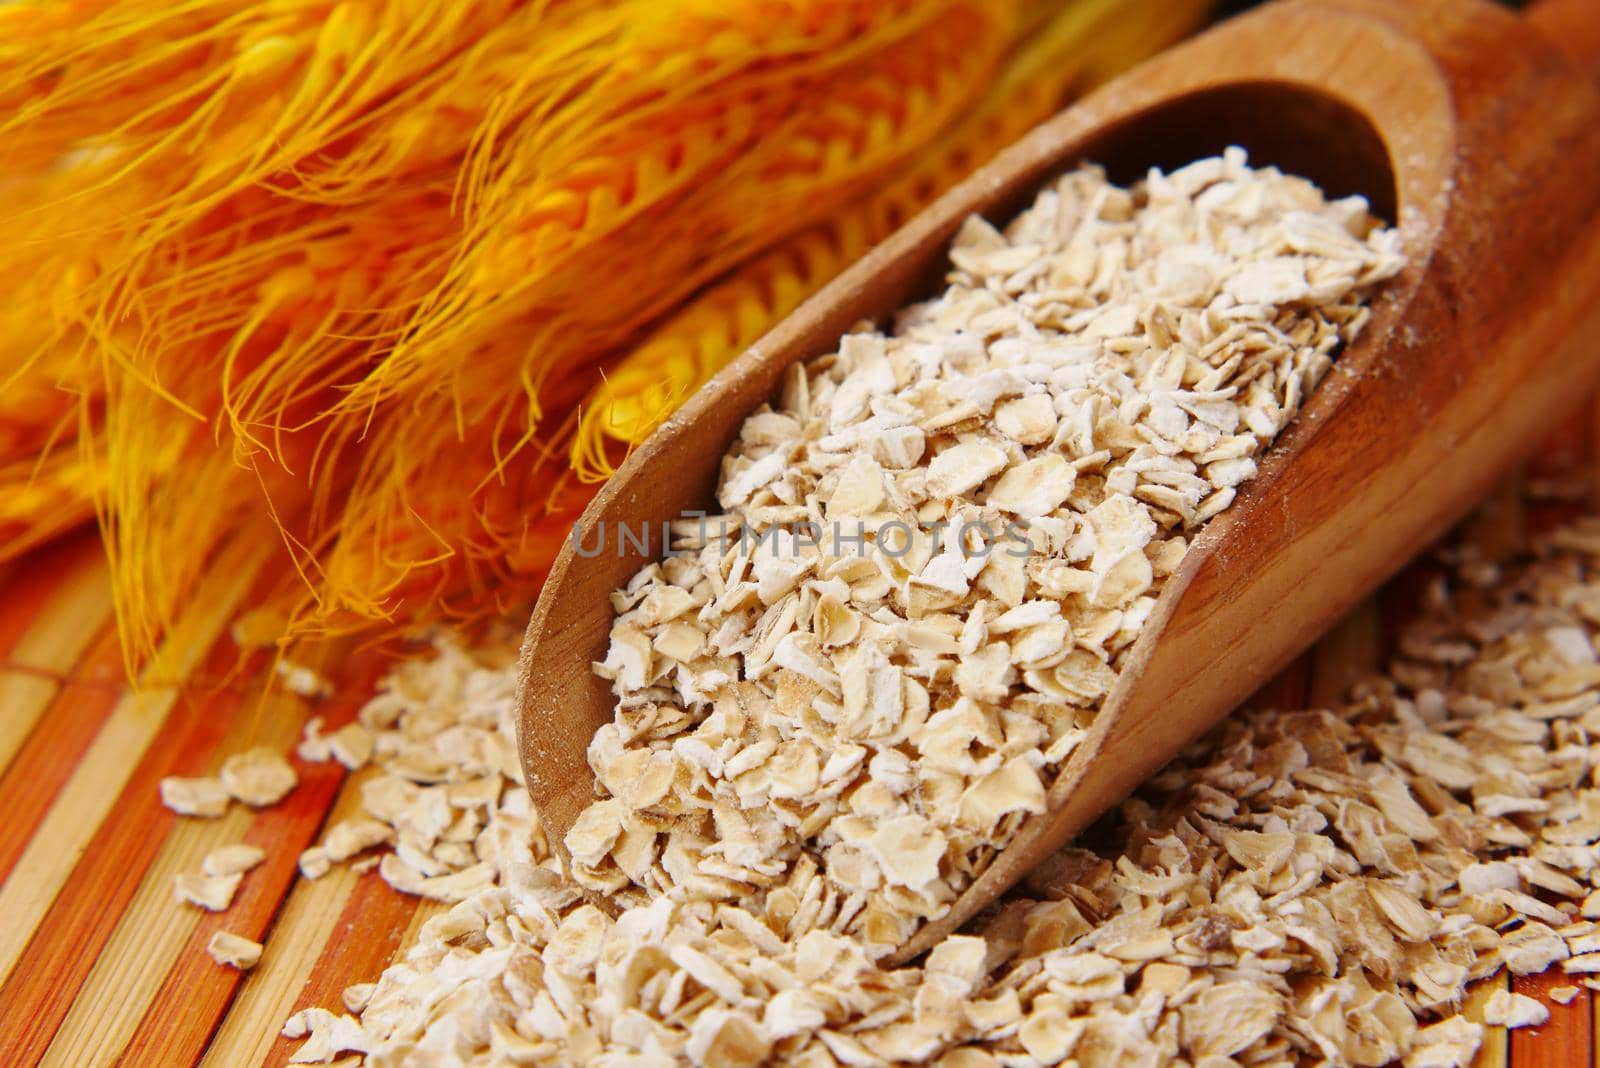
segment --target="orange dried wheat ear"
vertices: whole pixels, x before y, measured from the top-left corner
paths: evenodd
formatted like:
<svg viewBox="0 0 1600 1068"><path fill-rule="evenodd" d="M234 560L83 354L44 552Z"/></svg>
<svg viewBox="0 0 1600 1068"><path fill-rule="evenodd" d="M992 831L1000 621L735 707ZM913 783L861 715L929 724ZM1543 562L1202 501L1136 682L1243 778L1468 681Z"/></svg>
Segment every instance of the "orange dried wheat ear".
<svg viewBox="0 0 1600 1068"><path fill-rule="evenodd" d="M1119 0L550 0L546 2L166 0L143 5L23 3L0 6L0 218L27 238L0 307L0 355L14 371L12 395L54 402L0 407L0 488L26 486L0 521L0 556L14 555L97 505L106 533L126 647L141 654L174 626L209 555L230 542L288 558L285 578L263 605L256 636L315 633L455 611L487 610L533 589L586 493L566 471L571 441L590 475L706 374L913 208L1054 104L1068 70L1123 61L1175 35L1200 6ZM607 388L608 416L579 425L577 403L597 383L596 365L634 350ZM670 319L699 287L771 248L750 270ZM654 394L618 392L656 360L671 369ZM1123 45L1091 49L1075 23Z"/></svg>
<svg viewBox="0 0 1600 1068"><path fill-rule="evenodd" d="M642 442L686 397L845 267L944 190L1059 108L1070 92L1093 85L1118 70L1131 57L1153 51L1191 29L1205 16L1206 3L1176 2L1162 6L1160 19L1129 19L1123 0L1099 0L1055 9L1034 23L988 93L954 128L943 134L882 190L870 192L838 214L752 259L696 296L609 369L587 399L569 450L574 468L587 481L601 481L614 472L615 442L630 446Z"/></svg>
<svg viewBox="0 0 1600 1068"><path fill-rule="evenodd" d="M523 395L465 389L453 378L450 390L412 400L402 419L376 431L385 445L371 453L349 495L365 506L343 512L343 524L321 560L324 598L305 625L321 629L379 590L392 607L400 598L436 597L441 575L461 571L475 587L519 578L524 589L548 562L532 561L533 575L523 572L526 541L553 521L543 500L557 488L549 478L520 478L517 465L549 465L550 457L534 435L544 410L571 410L551 397L576 379L577 372L690 289L697 280L771 235L743 237L736 232L751 214L768 220L780 204L798 221L818 216L860 176L896 163L929 135L918 123L942 124L964 104L971 68L954 62L955 42L971 46L973 35L991 19L954 4L947 15L892 43L881 61L891 73L905 63L954 71L934 77L922 103L887 102L880 84L848 69L820 88L871 115L880 106L889 120L876 135L859 133L868 123L841 124L838 116L802 112L746 151L720 174L666 206L650 206L624 221L605 215L590 220L600 233L552 258L548 275L529 283L520 302L500 293L493 303L518 305L520 317L497 326L498 310L468 313L460 326L445 330L455 345L410 339L377 372L404 377L420 366L436 377L444 367L496 368L525 374ZM463 447L476 450L483 480L469 488L449 479ZM818 192L801 208L781 193L803 182ZM347 401L352 410L376 403L382 394L357 388ZM629 258L634 270L618 270L617 259L638 243L648 251L645 259ZM579 230L546 223L542 231L570 241ZM773 188L781 195L768 207L747 203L754 189L765 199ZM725 234L733 252L718 247L718 234Z"/></svg>
<svg viewBox="0 0 1600 1068"><path fill-rule="evenodd" d="M932 67L942 62L960 32L978 54L1003 43L1008 3L982 4L942 0L702 3L646 4L619 44L626 60L594 73L558 117L535 112L497 126L466 161L463 231L456 258L392 353L347 399L351 410L435 381L439 371L474 358L474 345L524 317L591 324L586 346L621 340L645 318L668 308L685 285L681 264L696 265L700 276L723 255L714 246L727 228L755 218L778 227L795 207L778 199L785 190L755 183L781 179L781 165L792 159L812 172L805 189L824 193L852 176L843 173L861 154L848 143L872 123L904 152L918 144L919 131L884 110L855 84L876 67ZM937 102L949 117L973 88L946 90ZM758 161L767 161L774 173L757 174Z"/></svg>

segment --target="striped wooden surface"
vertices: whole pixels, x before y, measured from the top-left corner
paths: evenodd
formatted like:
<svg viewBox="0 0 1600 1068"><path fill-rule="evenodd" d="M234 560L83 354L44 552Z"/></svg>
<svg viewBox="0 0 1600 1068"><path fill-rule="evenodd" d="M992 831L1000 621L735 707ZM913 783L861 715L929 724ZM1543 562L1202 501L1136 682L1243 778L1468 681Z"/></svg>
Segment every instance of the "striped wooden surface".
<svg viewBox="0 0 1600 1068"><path fill-rule="evenodd" d="M283 1020L301 1006L336 1006L345 985L374 978L409 942L435 907L391 891L374 872L356 875L341 867L314 883L298 878L295 858L327 822L357 809L359 779L333 764L297 764L302 784L284 803L264 811L234 808L219 820L179 820L158 804L157 782L164 776L206 774L227 755L257 743L289 751L311 709L305 701L263 688L261 663L241 663L226 628L264 563L255 559L220 559L197 602L204 606L171 640L164 675L134 694L127 685L116 643L103 559L87 531L0 570L0 901L0 1066L207 1066L219 1068L285 1064L294 1046L276 1034ZM1262 699L1282 706L1326 701L1378 661L1419 585L1413 571L1364 605L1262 692ZM1567 1007L1548 1001L1552 1020L1539 1029L1490 1033L1478 1063L1489 1068L1594 1064L1595 1001L1587 989ZM269 860L247 875L231 909L218 915L176 905L170 892L174 872L195 869L211 847L242 840L264 847ZM352 716L393 653L359 648L328 655L337 694L314 709L334 726ZM1587 418L1560 431L1530 478L1586 471L1600 421ZM247 977L211 962L203 947L219 926L265 943L264 961ZM1502 494L1478 522L1508 526L1546 523L1574 510L1572 504L1521 509L1514 494ZM1539 997L1563 979L1556 975L1516 980L1516 990ZM1487 984L1466 1004L1467 1015L1478 1018Z"/></svg>

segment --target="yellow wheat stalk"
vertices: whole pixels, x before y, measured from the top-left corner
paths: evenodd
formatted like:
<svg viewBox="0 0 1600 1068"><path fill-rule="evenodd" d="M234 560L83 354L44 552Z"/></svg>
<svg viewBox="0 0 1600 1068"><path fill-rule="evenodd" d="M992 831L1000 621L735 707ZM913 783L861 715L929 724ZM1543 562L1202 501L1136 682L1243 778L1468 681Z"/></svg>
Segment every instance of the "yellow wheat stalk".
<svg viewBox="0 0 1600 1068"><path fill-rule="evenodd" d="M1128 18L1127 0L1095 0L1057 8L1036 25L982 101L953 129L933 143L908 170L881 191L868 194L839 215L762 253L701 293L607 371L588 399L569 449L574 469L587 481L601 481L614 473L615 449L608 443L639 444L694 390L924 204L1060 107L1071 92L1094 85L1141 56L1183 35L1202 19L1209 5L1201 0L1161 4L1160 18Z"/></svg>
<svg viewBox="0 0 1600 1068"><path fill-rule="evenodd" d="M125 647L140 653L169 631L210 557L229 542L276 548L282 563L245 629L262 640L338 631L385 621L489 610L534 588L596 478L708 375L928 199L1057 106L1062 96L1182 33L1204 5L1194 0L160 0L137 4L16 0L0 6L0 218L15 251L0 281L0 557L12 556L96 509L106 536Z"/></svg>

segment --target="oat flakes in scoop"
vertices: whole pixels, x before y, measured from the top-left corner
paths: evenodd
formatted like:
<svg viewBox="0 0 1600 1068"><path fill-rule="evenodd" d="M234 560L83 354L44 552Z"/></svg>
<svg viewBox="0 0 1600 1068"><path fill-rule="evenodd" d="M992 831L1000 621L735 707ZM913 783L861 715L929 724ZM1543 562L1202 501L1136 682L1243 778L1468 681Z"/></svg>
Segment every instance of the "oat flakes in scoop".
<svg viewBox="0 0 1600 1068"><path fill-rule="evenodd" d="M974 216L956 237L944 293L902 311L887 333L864 328L841 339L837 352L792 369L777 404L751 415L722 465L717 515L676 524L675 555L643 569L613 598L617 616L600 674L613 683L617 712L589 747L599 796L565 838L577 882L635 906L672 891L686 900L756 903L789 941L816 927L855 938L877 958L945 911L1044 801L1051 780L1080 741L1191 538L1254 476L1258 459L1366 320L1365 300L1402 265L1395 232L1378 226L1361 197L1330 201L1307 180L1249 166L1240 149L1121 189L1092 166L1063 175L1003 231ZM790 887L797 865L819 870L818 890L802 899Z"/></svg>

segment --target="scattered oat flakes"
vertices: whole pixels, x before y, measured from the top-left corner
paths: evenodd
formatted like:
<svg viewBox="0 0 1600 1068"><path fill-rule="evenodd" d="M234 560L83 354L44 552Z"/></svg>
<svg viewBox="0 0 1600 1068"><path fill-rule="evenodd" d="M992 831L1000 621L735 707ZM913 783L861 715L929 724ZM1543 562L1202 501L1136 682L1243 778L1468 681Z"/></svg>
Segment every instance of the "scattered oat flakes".
<svg viewBox="0 0 1600 1068"><path fill-rule="evenodd" d="M331 870L332 860L326 849L320 846L313 846L301 852L298 858L297 865L302 876L307 879L314 880L321 878Z"/></svg>
<svg viewBox="0 0 1600 1068"><path fill-rule="evenodd" d="M358 983L347 987L342 994L342 1000L345 1006L351 1013L358 1014L362 1012L370 1001L376 987L376 983Z"/></svg>
<svg viewBox="0 0 1600 1068"><path fill-rule="evenodd" d="M303 1038L307 1039L290 1059L290 1063L329 1063L340 1052L368 1052L368 1047L360 1025L349 1015L335 1016L323 1009L308 1008L294 1014L284 1025L281 1033L290 1039Z"/></svg>
<svg viewBox="0 0 1600 1068"><path fill-rule="evenodd" d="M264 747L258 747L230 757L224 761L219 776L223 786L232 797L253 807L261 807L274 804L288 794L297 784L297 776L293 769L281 755Z"/></svg>
<svg viewBox="0 0 1600 1068"><path fill-rule="evenodd" d="M369 818L342 820L336 823L326 832L320 848L329 861L338 862L347 860L366 850L389 841L393 838L393 829L383 822Z"/></svg>
<svg viewBox="0 0 1600 1068"><path fill-rule="evenodd" d="M240 843L219 847L208 853L202 862L202 870L206 876L219 876L242 875L260 864L266 858L265 850L250 844Z"/></svg>
<svg viewBox="0 0 1600 1068"><path fill-rule="evenodd" d="M371 760L374 748L374 735L367 727L359 722L350 722L327 736L328 749L333 758L350 770L358 770Z"/></svg>
<svg viewBox="0 0 1600 1068"><path fill-rule="evenodd" d="M1541 1024L1549 1019L1549 1011L1535 999L1503 989L1498 989L1492 993L1484 1006L1483 1015L1484 1022L1489 1025L1516 1028Z"/></svg>
<svg viewBox="0 0 1600 1068"><path fill-rule="evenodd" d="M292 693L308 699L321 699L331 694L333 690L331 683L312 668L279 658L274 665L274 670L283 681L286 688Z"/></svg>
<svg viewBox="0 0 1600 1068"><path fill-rule="evenodd" d="M212 911L222 911L228 908L242 879L240 874L211 875L182 872L174 875L174 895L177 901L197 906Z"/></svg>
<svg viewBox="0 0 1600 1068"><path fill-rule="evenodd" d="M207 948L209 953L218 964L234 967L242 971L249 971L259 962L263 948L261 944L223 930L218 930L212 935Z"/></svg>
<svg viewBox="0 0 1600 1068"><path fill-rule="evenodd" d="M1404 1068L1466 1068L1473 1063L1482 1041L1483 1027L1460 1016L1452 1016L1415 1031L1412 1047L1403 1057Z"/></svg>
<svg viewBox="0 0 1600 1068"><path fill-rule="evenodd" d="M320 716L311 716L305 723L302 732L302 739L294 751L300 759L312 762L325 762L332 758L327 736L323 732L324 718Z"/></svg>
<svg viewBox="0 0 1600 1068"><path fill-rule="evenodd" d="M160 781L159 788L162 801L168 808L181 815L208 818L220 817L225 813L230 799L230 794L219 779L207 777L196 778L166 777Z"/></svg>

